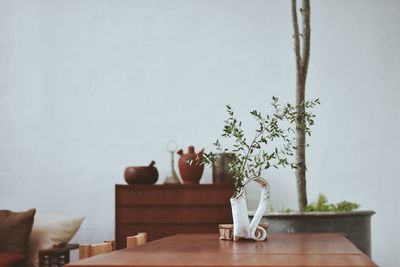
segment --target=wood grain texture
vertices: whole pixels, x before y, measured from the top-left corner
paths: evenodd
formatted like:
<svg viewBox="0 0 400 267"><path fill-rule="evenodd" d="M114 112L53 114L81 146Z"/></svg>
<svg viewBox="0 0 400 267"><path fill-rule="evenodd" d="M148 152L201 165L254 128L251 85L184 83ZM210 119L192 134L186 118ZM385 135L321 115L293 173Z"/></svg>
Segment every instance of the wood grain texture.
<svg viewBox="0 0 400 267"><path fill-rule="evenodd" d="M125 248L127 236L132 236L139 232L147 232L149 235L149 241L172 235L182 233L218 233L218 225L222 223L232 223L232 217L229 198L233 195L234 190L232 185L116 185L115 190L115 203L116 207L115 222L115 238L118 249Z"/></svg>
<svg viewBox="0 0 400 267"><path fill-rule="evenodd" d="M377 266L364 254L342 235L333 233L327 234L298 233L294 234L270 234L267 242L242 241L236 242L218 240L218 234L200 234L178 235L157 240L134 248L126 249L76 262L68 265L70 267L86 267L90 266L119 267L158 266L156 267L179 266L207 267L212 266L240 266L244 267L253 266L321 266L331 267L336 266Z"/></svg>

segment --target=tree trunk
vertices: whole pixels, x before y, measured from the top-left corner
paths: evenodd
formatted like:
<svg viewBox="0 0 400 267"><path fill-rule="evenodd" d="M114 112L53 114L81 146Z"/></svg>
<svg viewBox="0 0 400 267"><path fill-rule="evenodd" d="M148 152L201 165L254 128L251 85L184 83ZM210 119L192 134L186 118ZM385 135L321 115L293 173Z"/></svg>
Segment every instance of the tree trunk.
<svg viewBox="0 0 400 267"><path fill-rule="evenodd" d="M300 35L297 14L297 5L296 0L292 0L292 16L294 32L293 39L294 37L294 46L296 62L296 105L297 109L296 130L296 162L298 166L296 170L296 175L298 198L298 204L300 211L303 211L307 203L306 176L306 156L305 152L306 146L306 128L304 115L305 111L305 91L310 51L310 4L309 0L304 0L300 11L302 18L302 32Z"/></svg>

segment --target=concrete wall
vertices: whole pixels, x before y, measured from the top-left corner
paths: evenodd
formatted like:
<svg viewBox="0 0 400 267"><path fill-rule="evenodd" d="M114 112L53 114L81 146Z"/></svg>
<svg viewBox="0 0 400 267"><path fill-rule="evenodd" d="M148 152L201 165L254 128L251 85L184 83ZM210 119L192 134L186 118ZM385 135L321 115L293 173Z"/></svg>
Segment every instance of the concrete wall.
<svg viewBox="0 0 400 267"><path fill-rule="evenodd" d="M290 7L290 1L151 1L36 1L0 0L0 208L19 210L36 207L39 212L84 215L86 219L74 242L92 242L114 238L114 183L124 183L122 173L126 165L144 165L155 159L160 173L160 183L169 172L169 157L165 145L173 138L183 148L192 145L209 148L221 132L225 104L231 103L246 125L252 125L247 112L255 108L267 110L272 95L280 97L284 101L293 101L295 80ZM312 45L307 98L321 98L322 104L316 111L318 117L308 152L308 194L312 201L321 191L333 202L345 199L361 203L363 209L375 210L372 233L373 258L381 266L395 266L400 264L397 206L399 182L397 163L400 146L399 106L400 92L400 55L397 48L400 41L400 2L396 1L312 1ZM272 205L274 209L296 208L296 193L293 173L289 170L264 173L271 182L273 192ZM210 182L210 168L201 182ZM251 207L255 207L256 197L250 197Z"/></svg>

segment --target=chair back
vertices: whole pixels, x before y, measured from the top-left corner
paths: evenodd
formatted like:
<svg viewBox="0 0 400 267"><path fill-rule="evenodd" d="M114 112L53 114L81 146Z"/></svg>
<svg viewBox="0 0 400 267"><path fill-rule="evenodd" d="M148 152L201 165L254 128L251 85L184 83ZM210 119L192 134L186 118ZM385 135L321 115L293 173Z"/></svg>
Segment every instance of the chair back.
<svg viewBox="0 0 400 267"><path fill-rule="evenodd" d="M133 236L128 236L127 239L127 248L129 248L144 244L147 242L147 233L138 233L137 235Z"/></svg>
<svg viewBox="0 0 400 267"><path fill-rule="evenodd" d="M97 244L81 244L79 247L79 258L80 260L83 259L101 254L111 252L113 251L111 243L101 243Z"/></svg>

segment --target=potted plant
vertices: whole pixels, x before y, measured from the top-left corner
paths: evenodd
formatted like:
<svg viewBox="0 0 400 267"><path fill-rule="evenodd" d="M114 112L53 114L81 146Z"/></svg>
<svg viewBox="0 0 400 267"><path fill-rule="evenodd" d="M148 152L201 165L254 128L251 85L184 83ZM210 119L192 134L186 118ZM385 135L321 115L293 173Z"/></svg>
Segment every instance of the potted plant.
<svg viewBox="0 0 400 267"><path fill-rule="evenodd" d="M270 224L270 231L275 232L340 232L345 233L352 242L367 255L371 256L371 216L376 212L372 211L352 211L360 205L353 203L344 201L337 204L328 204L325 196L320 195L317 202L309 204L307 200L306 179L306 163L305 159L307 143L306 142L306 137L309 133L307 129L307 105L303 105L305 102L305 93L310 53L310 0L302 0L302 6L300 10L302 31L300 33L297 12L297 0L292 0L291 5L292 20L294 33L293 35L296 66L296 109L295 128L296 136L295 147L296 179L297 183L298 201L299 212L277 212L267 215L266 218Z"/></svg>
<svg viewBox="0 0 400 267"><path fill-rule="evenodd" d="M268 181L267 172L270 168L290 167L294 169L298 168L297 162L293 159L297 141L295 131L298 126L296 120L299 108L295 105L287 104L281 106L277 98L273 96L272 101L273 113L265 115L255 109L249 113L258 124L254 133L246 134L242 127L242 121L237 118L231 106L226 106L228 117L225 121L222 136L229 142L223 143L218 140L214 143L216 152L205 152L202 161L207 164L214 164L221 154L230 154L229 171L234 180L235 195L242 193L244 186L248 180L259 177L265 177ZM329 204L325 196L321 195L316 203L307 204L301 212L293 212L289 210L277 212L270 212L262 218L261 223L269 222L269 232L340 232L346 234L350 240L358 246L365 254L370 255L371 251L370 236L370 218L374 211L351 211L358 208L358 204L345 201L335 204ZM307 135L311 134L311 127L314 123L315 115L310 111L319 103L319 99L310 101L306 101L303 105L303 115L304 121L302 127ZM250 213L250 219L254 219L255 215Z"/></svg>
<svg viewBox="0 0 400 267"><path fill-rule="evenodd" d="M223 130L223 137L233 139L233 149L223 148L218 140L214 143L218 153L205 153L205 163L213 163L219 153L233 153L234 159L230 164L230 171L235 180L236 191L240 192L246 179L262 175L264 171L272 167L276 168L289 166L296 169L296 174L299 212L285 211L270 213L264 217L270 225L270 232L342 232L367 255L371 255L371 216L375 213L371 211L352 211L360 206L354 203L344 201L336 204L328 204L326 197L320 194L317 202L308 205L306 187L306 167L305 156L307 144L306 136L311 134L310 127L314 122L314 115L309 111L319 103L318 99L310 102L305 100L305 91L310 51L310 0L303 0L300 12L302 19L302 32L299 31L296 0L292 0L292 14L294 33L294 47L296 63L296 105L287 104L280 109L277 98L273 98L272 104L275 109L274 114L264 116L257 111L252 111L251 115L260 123L255 135L254 139L248 139L241 128L242 122L236 119L230 106L227 106L228 117ZM283 127L284 122L289 123L289 127ZM279 140L277 147L271 144ZM293 139L290 134L294 134ZM291 160L292 155L295 159Z"/></svg>
<svg viewBox="0 0 400 267"><path fill-rule="evenodd" d="M289 166L293 168L297 167L296 163L289 161L293 155L294 125L297 115L296 107L290 104L280 106L277 98L273 96L271 104L274 110L272 114L263 114L255 109L249 113L257 123L257 127L254 133L250 133L251 138L246 134L242 127L242 122L235 115L230 105L226 106L228 117L223 128L223 132L222 136L231 142L227 145L222 146L218 139L214 144L217 152L204 153L202 161L207 164L214 164L219 156L224 153L231 155L231 159L229 163L229 171L234 180L235 193L231 200L232 212L234 224L234 239L241 237L259 240L266 237L266 231L258 226L258 224L266 210L269 197L269 186L267 181L261 176L266 175L264 171L269 169ZM245 185L252 180L257 181L262 186L260 203L254 216L251 223L248 222L248 214L244 191ZM313 114L308 112L303 116L307 122L305 125L306 132L310 132L309 126L313 124ZM320 102L318 100L309 101L304 104L310 109ZM264 233L260 236L255 235L259 233Z"/></svg>

